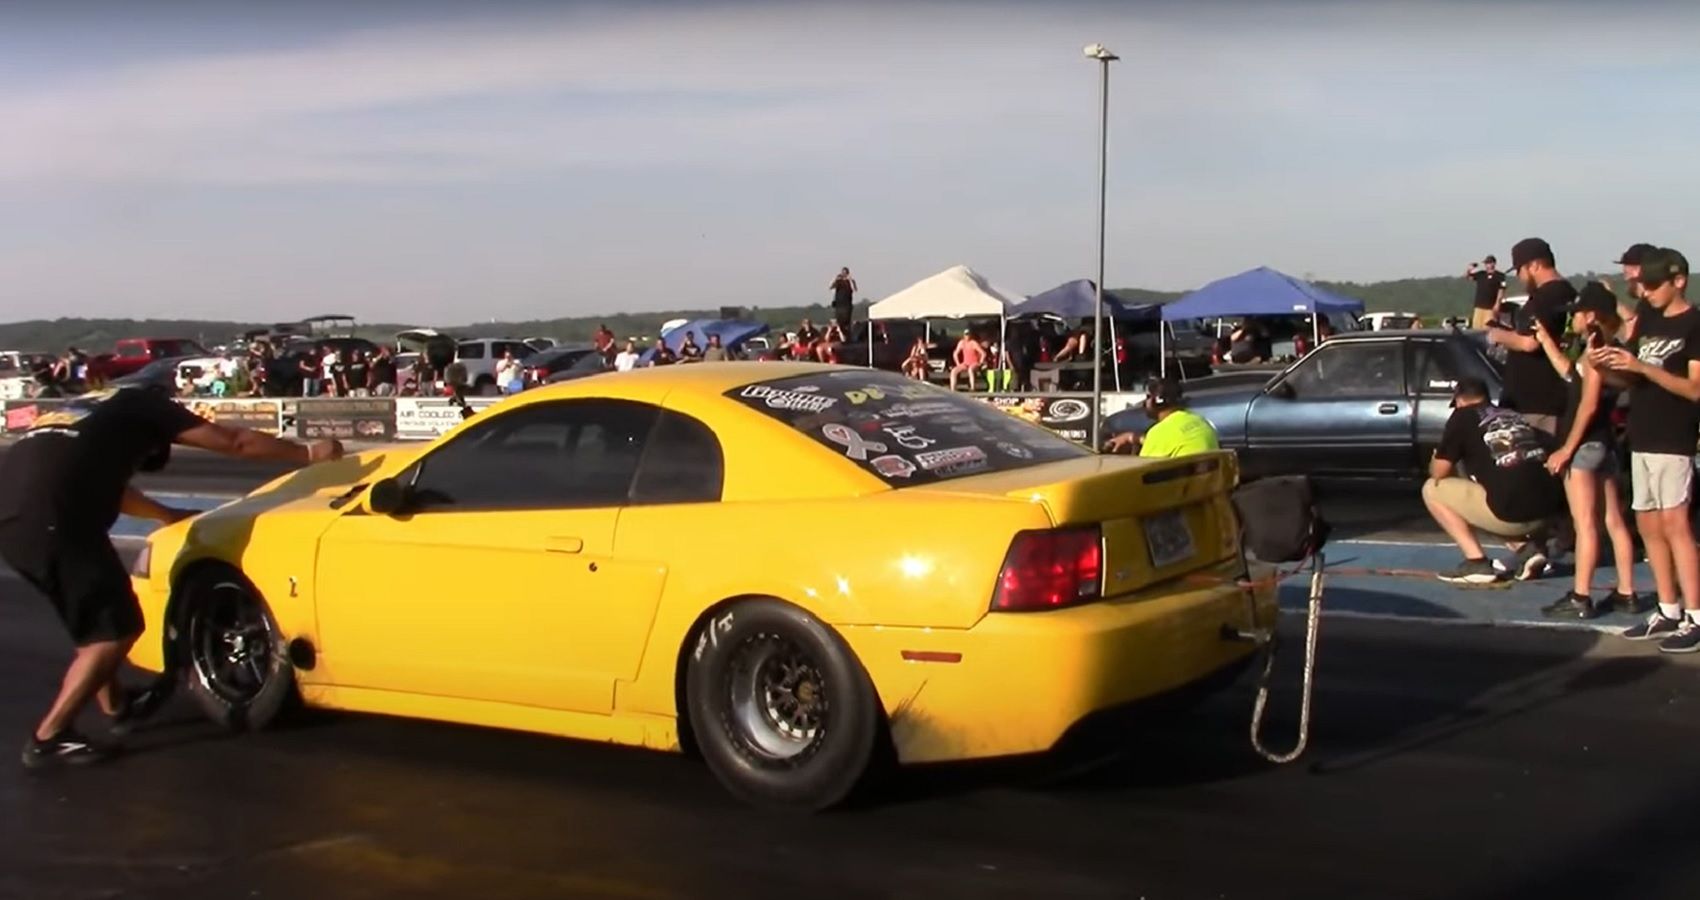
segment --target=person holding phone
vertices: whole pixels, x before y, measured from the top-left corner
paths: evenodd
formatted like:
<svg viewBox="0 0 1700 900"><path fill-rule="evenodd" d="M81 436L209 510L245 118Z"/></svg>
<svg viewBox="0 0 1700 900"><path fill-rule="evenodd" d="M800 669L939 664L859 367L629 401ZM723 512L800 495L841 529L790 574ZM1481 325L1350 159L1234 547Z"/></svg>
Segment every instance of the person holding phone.
<svg viewBox="0 0 1700 900"><path fill-rule="evenodd" d="M1504 295L1507 278L1505 273L1497 270L1496 256L1488 255L1482 261L1479 269L1477 263L1472 262L1468 265L1464 277L1474 282L1474 297L1471 324L1472 329L1481 329L1497 318Z"/></svg>
<svg viewBox="0 0 1700 900"><path fill-rule="evenodd" d="M1637 278L1649 309L1637 317L1635 351L1607 347L1589 352L1589 363L1611 373L1611 379L1630 388L1628 431L1634 511L1657 588L1659 608L1645 621L1622 632L1630 640L1659 641L1663 653L1700 652L1700 561L1689 516L1696 445L1700 438L1700 312L1685 297L1690 265L1684 256L1671 248L1659 248L1644 255Z"/></svg>
<svg viewBox="0 0 1700 900"><path fill-rule="evenodd" d="M1547 459L1546 468L1563 479L1567 503L1575 526L1573 589L1542 610L1548 617L1589 619L1613 611L1639 615L1651 610L1651 601L1636 595L1634 584L1635 547L1619 491L1625 463L1613 429L1612 416L1622 391L1607 382L1598 368L1589 361L1588 352L1621 345L1614 339L1622 324L1615 295L1602 283L1590 282L1570 307L1573 329L1581 335L1584 347L1581 357L1573 362L1556 337L1537 319L1535 335L1553 368L1568 386L1568 400L1559 431L1562 443ZM1600 556L1599 530L1602 522L1611 541L1616 571L1616 588L1596 605L1592 597L1592 581Z"/></svg>

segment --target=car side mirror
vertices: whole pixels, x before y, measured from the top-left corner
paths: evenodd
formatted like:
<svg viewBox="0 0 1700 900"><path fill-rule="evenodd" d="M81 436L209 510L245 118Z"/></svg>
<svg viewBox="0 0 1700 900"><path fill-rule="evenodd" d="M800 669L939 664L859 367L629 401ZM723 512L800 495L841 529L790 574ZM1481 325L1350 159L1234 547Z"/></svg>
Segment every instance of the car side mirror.
<svg viewBox="0 0 1700 900"><path fill-rule="evenodd" d="M406 508L410 498L410 489L396 478L386 478L374 483L368 495L367 506L373 513L386 516L398 514Z"/></svg>
<svg viewBox="0 0 1700 900"><path fill-rule="evenodd" d="M1296 391L1292 386L1290 382L1282 382L1271 389L1270 394L1277 398L1287 400L1292 400L1296 398Z"/></svg>

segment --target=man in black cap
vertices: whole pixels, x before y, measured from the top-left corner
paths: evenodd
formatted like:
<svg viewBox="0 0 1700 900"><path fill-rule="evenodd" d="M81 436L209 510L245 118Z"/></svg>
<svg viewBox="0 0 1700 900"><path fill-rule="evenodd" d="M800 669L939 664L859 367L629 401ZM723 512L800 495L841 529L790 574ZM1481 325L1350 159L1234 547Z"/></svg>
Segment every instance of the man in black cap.
<svg viewBox="0 0 1700 900"><path fill-rule="evenodd" d="M1637 243L1632 245L1622 254L1617 262L1621 267L1626 284L1628 296L1636 301L1633 306L1620 306L1620 312L1624 324L1620 338L1627 343L1633 341L1637 321L1649 308L1644 298L1644 291L1638 280L1642 261L1646 254L1656 250L1656 246L1648 243Z"/></svg>
<svg viewBox="0 0 1700 900"><path fill-rule="evenodd" d="M1632 504L1658 592L1659 608L1646 622L1627 629L1622 636L1634 640L1660 640L1664 652L1681 653L1700 651L1700 559L1689 518L1695 451L1700 438L1700 313L1684 297L1689 266L1681 254L1664 247L1643 254L1637 279L1647 306L1638 324L1635 354L1618 347L1590 351L1590 362L1614 373L1631 388L1627 436L1631 452Z"/></svg>
<svg viewBox="0 0 1700 900"><path fill-rule="evenodd" d="M1500 577L1475 535L1475 529L1502 538L1517 554L1514 574L1520 581L1537 577L1546 569L1545 537L1549 521L1566 506L1561 484L1546 468L1546 442L1517 412L1492 405L1486 384L1479 378L1463 377L1455 383L1452 412L1430 466L1430 479L1423 485L1422 498L1432 517L1459 547L1465 558L1459 569L1439 574L1440 580L1462 584L1487 584Z"/></svg>
<svg viewBox="0 0 1700 900"><path fill-rule="evenodd" d="M1506 347L1503 406L1517 411L1528 424L1552 438L1556 438L1559 422L1567 403L1566 384L1551 365L1534 334L1534 323L1537 319L1554 336L1564 334L1568 317L1567 308L1577 297L1577 290L1556 271L1553 252L1547 242L1539 238L1527 238L1517 243L1512 250L1512 270L1529 291L1528 299L1517 313L1514 328L1488 327L1488 341Z"/></svg>
<svg viewBox="0 0 1700 900"><path fill-rule="evenodd" d="M1478 263L1470 262L1464 276L1474 282L1475 288L1471 325L1471 329L1480 330L1486 327L1488 321L1497 318L1507 279L1505 273L1498 271L1496 256L1488 255L1482 261L1478 270Z"/></svg>
<svg viewBox="0 0 1700 900"><path fill-rule="evenodd" d="M35 423L0 460L0 558L49 599L77 648L55 701L23 748L22 761L28 768L102 760L108 753L74 731L74 718L94 698L120 731L153 710L161 693L123 694L116 683L117 670L144 627L141 609L131 587L128 573L107 535L120 514L173 523L193 513L160 505L129 485L134 473L162 469L175 442L237 457L304 464L341 457L342 447L336 440L303 444L206 421L155 388L134 387L80 397L38 417Z"/></svg>

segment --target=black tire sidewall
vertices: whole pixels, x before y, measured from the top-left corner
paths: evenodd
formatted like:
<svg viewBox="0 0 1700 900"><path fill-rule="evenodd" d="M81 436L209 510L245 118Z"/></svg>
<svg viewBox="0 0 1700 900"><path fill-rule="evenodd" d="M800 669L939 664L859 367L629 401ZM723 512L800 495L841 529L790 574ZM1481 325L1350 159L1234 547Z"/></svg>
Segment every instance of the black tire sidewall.
<svg viewBox="0 0 1700 900"><path fill-rule="evenodd" d="M743 601L713 614L694 636L687 657L687 697L693 734L703 757L720 781L736 796L748 803L770 807L817 810L837 805L851 795L869 771L882 730L878 698L869 677L850 649L834 631L801 608L774 600ZM809 758L797 764L766 762L744 749L745 743L732 719L725 680L740 645L762 633L775 633L795 641L819 666L831 712L824 744Z"/></svg>
<svg viewBox="0 0 1700 900"><path fill-rule="evenodd" d="M179 631L181 644L179 648L184 685L197 704L212 721L231 732L256 731L271 725L295 693L294 671L276 621L264 600L246 579L236 572L227 570L206 573L198 576L187 586ZM233 703L202 684L194 658L195 617L205 614L216 591L227 585L233 585L246 593L257 605L267 620L274 639L265 686L253 699L244 704Z"/></svg>

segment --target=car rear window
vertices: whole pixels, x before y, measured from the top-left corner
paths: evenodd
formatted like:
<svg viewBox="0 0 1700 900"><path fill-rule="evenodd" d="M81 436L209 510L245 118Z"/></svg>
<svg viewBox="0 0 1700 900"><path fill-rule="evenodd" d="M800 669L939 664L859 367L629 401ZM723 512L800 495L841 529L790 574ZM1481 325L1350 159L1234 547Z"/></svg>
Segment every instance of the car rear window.
<svg viewBox="0 0 1700 900"><path fill-rule="evenodd" d="M1088 456L1088 449L982 401L892 373L867 370L847 370L803 375L754 383L727 391L726 396L807 435L826 449L840 455L894 487L904 487Z"/></svg>

